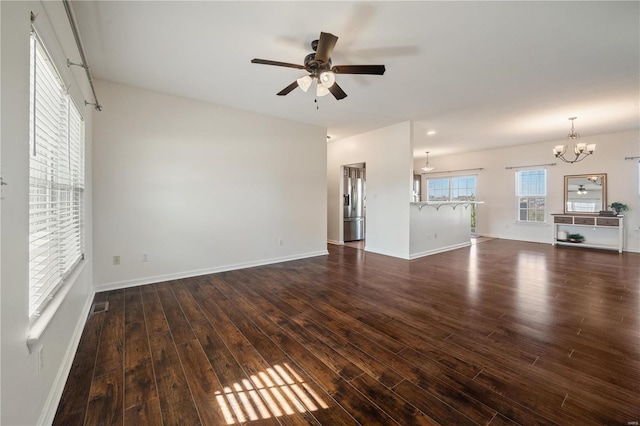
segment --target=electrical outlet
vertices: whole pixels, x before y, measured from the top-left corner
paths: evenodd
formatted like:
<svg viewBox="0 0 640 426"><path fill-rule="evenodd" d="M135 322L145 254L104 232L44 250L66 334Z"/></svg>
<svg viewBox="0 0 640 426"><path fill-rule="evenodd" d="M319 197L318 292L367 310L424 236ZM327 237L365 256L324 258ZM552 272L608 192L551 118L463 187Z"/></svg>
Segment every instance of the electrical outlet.
<svg viewBox="0 0 640 426"><path fill-rule="evenodd" d="M279 238L279 242L278 240L279 246L283 246L284 244L284 238Z"/></svg>
<svg viewBox="0 0 640 426"><path fill-rule="evenodd" d="M436 233L434 233L434 239L437 239L438 238L438 234Z"/></svg>
<svg viewBox="0 0 640 426"><path fill-rule="evenodd" d="M149 258L147 253L143 253L141 256L141 262L149 262Z"/></svg>
<svg viewBox="0 0 640 426"><path fill-rule="evenodd" d="M43 346L40 346L37 351L38 365L38 375L39 373L40 375L44 368L44 359Z"/></svg>
<svg viewBox="0 0 640 426"><path fill-rule="evenodd" d="M113 256L113 265L120 265L120 256Z"/></svg>

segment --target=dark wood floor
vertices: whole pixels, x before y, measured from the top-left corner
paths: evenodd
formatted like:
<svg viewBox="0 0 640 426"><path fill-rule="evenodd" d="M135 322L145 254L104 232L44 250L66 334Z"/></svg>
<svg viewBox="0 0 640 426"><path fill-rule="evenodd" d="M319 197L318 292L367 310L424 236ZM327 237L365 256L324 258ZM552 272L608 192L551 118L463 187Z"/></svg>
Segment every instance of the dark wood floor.
<svg viewBox="0 0 640 426"><path fill-rule="evenodd" d="M330 246L328 256L96 294L96 301L109 300L109 311L90 315L54 422L61 425L135 424L170 425L268 424L375 425L463 424L626 425L640 422L640 255L498 240L408 262L341 246Z"/></svg>

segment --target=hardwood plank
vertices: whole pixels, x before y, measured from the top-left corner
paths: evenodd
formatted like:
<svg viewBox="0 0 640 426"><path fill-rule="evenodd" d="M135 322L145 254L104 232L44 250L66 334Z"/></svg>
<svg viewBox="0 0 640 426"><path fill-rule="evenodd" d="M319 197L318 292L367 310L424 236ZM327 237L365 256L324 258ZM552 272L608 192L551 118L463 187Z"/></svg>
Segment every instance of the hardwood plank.
<svg viewBox="0 0 640 426"><path fill-rule="evenodd" d="M259 387L258 382L267 387L270 380L276 380L267 373L272 371L272 365L265 361L240 331L213 300L218 295L213 287L207 287L207 291L212 298L207 299L205 316L210 316L210 320L214 321L220 331L220 335L226 346L232 349L235 358L254 386ZM280 422L295 424L299 422L316 423L315 419L293 394L287 396L290 400L280 394L281 398L271 401L265 400L267 407L278 417ZM233 383L232 390L240 386L240 378ZM270 391L278 396L279 390L269 385ZM283 408L286 416L279 417L277 411ZM260 392L260 396L264 396L264 392ZM291 403L296 409L290 408Z"/></svg>
<svg viewBox="0 0 640 426"><path fill-rule="evenodd" d="M124 297L125 301L124 308L125 306L124 315L125 325L135 323L144 323L145 321L142 303L142 299L140 289L139 287L124 288Z"/></svg>
<svg viewBox="0 0 640 426"><path fill-rule="evenodd" d="M341 404L344 409L348 412L362 425L382 425L401 424L394 419L367 398L365 397L348 382L341 380L337 382L336 391L332 394L333 398Z"/></svg>
<svg viewBox="0 0 640 426"><path fill-rule="evenodd" d="M206 321L206 318L202 312L196 300L192 295L187 287L187 283L192 282L189 280L178 280L175 284L171 286L171 290L176 298L187 320L190 324L202 321Z"/></svg>
<svg viewBox="0 0 640 426"><path fill-rule="evenodd" d="M392 387L404 379L402 376L387 365L381 362L369 353L351 344L347 341L338 339L339 336L313 322L306 320L305 316L298 316L292 319L301 327L343 356L360 369L374 378L387 387Z"/></svg>
<svg viewBox="0 0 640 426"><path fill-rule="evenodd" d="M89 396L89 400L84 425L124 425L123 412L123 394L122 371L114 371L97 377L93 380Z"/></svg>
<svg viewBox="0 0 640 426"><path fill-rule="evenodd" d="M149 338L155 376L162 416L165 425L198 425L200 421L188 384L183 372L174 343L169 333L153 333Z"/></svg>
<svg viewBox="0 0 640 426"><path fill-rule="evenodd" d="M85 323L79 344L83 351L97 351L102 330L105 314L104 312L90 314Z"/></svg>
<svg viewBox="0 0 640 426"><path fill-rule="evenodd" d="M333 330L339 333L344 338L349 340L351 333L357 333L373 341L379 342L391 351L397 353L408 346L391 338L385 334L381 333L330 305L331 304L325 302L326 296L317 292L310 292L307 286L303 285L299 287L288 287L287 291L299 297L306 297L313 302L310 303L312 308L325 314L328 319L326 323L331 325Z"/></svg>
<svg viewBox="0 0 640 426"><path fill-rule="evenodd" d="M170 332L169 326L165 317L163 308L158 295L153 285L146 285L140 287L143 305L143 309L144 313L147 330L149 334Z"/></svg>
<svg viewBox="0 0 640 426"><path fill-rule="evenodd" d="M144 322L134 322L126 325L125 334L125 346L124 385L124 398L125 409L140 405L150 399L157 398L156 385L154 376L153 367L146 330Z"/></svg>
<svg viewBox="0 0 640 426"><path fill-rule="evenodd" d="M96 349L77 352L74 358L70 372L57 409L53 423L55 425L73 425L84 424L84 421L91 388L96 355Z"/></svg>
<svg viewBox="0 0 640 426"><path fill-rule="evenodd" d="M260 355L268 362L275 362L284 358L287 354L282 350L266 336L262 330L257 326L241 311L237 307L226 294L229 290L225 285L223 281L218 279L211 279L210 283L212 287L212 294L215 297L216 303L235 326L255 348Z"/></svg>
<svg viewBox="0 0 640 426"><path fill-rule="evenodd" d="M427 354L407 349L388 361L398 370L403 373L408 380L463 414L478 424L486 424L495 414L497 409L490 407L474 398L467 386L461 386L459 381L472 381L454 370L439 364L436 360L431 359Z"/></svg>
<svg viewBox="0 0 640 426"><path fill-rule="evenodd" d="M172 333L173 340L178 344L193 340L195 337L187 320L178 302L172 292L170 287L175 283L163 283L155 285L156 287L158 296L162 305L166 320Z"/></svg>
<svg viewBox="0 0 640 426"><path fill-rule="evenodd" d="M125 426L162 425L163 423L159 402L157 398L153 398L137 406L133 406L125 410L124 415L124 422Z"/></svg>
<svg viewBox="0 0 640 426"><path fill-rule="evenodd" d="M198 341L195 340L177 345L179 355L185 372L186 379L190 384L195 404L198 410L203 425L216 425L227 424L231 421L237 421L241 423L247 420L255 421L260 419L261 410L251 404L251 400L247 398L249 410L245 409L240 412L244 413L241 418L229 416L232 413L224 413L217 399L223 397L224 393L221 386ZM262 407L265 412L269 415L268 410ZM241 403L240 408L245 408Z"/></svg>
<svg viewBox="0 0 640 426"><path fill-rule="evenodd" d="M356 420L350 415L330 396L318 385L294 362L290 359L285 359L276 368L279 372L280 376L285 380L297 395L301 395L299 399L306 405L316 419L323 425L353 425L357 424Z"/></svg>
<svg viewBox="0 0 640 426"><path fill-rule="evenodd" d="M242 406L238 404L234 392L236 385L242 384L246 387L247 382L252 386L251 380L231 353L218 333L207 320L200 322L192 323L193 330L212 368L221 386L222 394L220 395L223 401L228 402L228 394L234 397L233 403L237 408L239 414L235 414L233 407L229 405L230 415L234 418L243 417L247 417L248 413L242 409ZM258 396L271 415L271 417L261 420L265 423L275 421L276 416L269 404L259 392Z"/></svg>
<svg viewBox="0 0 640 426"><path fill-rule="evenodd" d="M432 417L434 412L432 404L428 405L422 397L418 400L424 407L428 406L431 410L429 416L412 405L411 400L400 396L402 392L394 392L383 386L377 381L366 374L364 374L351 381L351 385L353 386L392 418L401 424L414 425L434 425L438 424ZM446 421L451 423L460 424L466 424L460 420L465 417L450 408L447 413ZM440 405L447 406L439 401ZM469 424L474 424L466 419ZM401 384L398 388L402 389ZM432 400L438 400L432 397Z"/></svg>
<svg viewBox="0 0 640 426"><path fill-rule="evenodd" d="M117 290L109 292L109 310L104 313L104 321L97 354L96 366L94 373L96 377L116 371L122 371L124 350L124 290Z"/></svg>

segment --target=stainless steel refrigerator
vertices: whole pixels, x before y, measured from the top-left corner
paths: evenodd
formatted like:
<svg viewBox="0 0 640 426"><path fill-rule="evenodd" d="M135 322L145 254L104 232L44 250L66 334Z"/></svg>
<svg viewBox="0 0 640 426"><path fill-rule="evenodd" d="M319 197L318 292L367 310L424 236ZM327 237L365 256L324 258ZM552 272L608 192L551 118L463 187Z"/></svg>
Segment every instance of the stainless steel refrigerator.
<svg viewBox="0 0 640 426"><path fill-rule="evenodd" d="M343 240L346 242L363 240L365 237L365 214L366 210L365 203L365 169L345 167L344 172L344 182L343 203L344 233Z"/></svg>

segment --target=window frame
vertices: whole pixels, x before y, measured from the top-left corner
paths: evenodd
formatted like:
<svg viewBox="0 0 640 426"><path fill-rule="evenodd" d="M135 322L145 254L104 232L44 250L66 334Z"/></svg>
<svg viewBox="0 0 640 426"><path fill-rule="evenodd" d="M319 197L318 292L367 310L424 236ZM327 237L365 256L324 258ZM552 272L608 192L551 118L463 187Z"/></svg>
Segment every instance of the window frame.
<svg viewBox="0 0 640 426"><path fill-rule="evenodd" d="M515 170L515 217L516 223L527 224L543 224L547 223L547 217L548 177L546 168L537 169ZM543 178L542 189L540 192L538 183L533 191L522 191L522 175L526 173L542 173ZM526 219L521 216L524 211ZM526 207L523 209L523 203L526 203ZM530 218L533 211L533 220ZM536 206L542 204L542 208Z"/></svg>
<svg viewBox="0 0 640 426"><path fill-rule="evenodd" d="M28 310L30 322L38 318L49 303L77 269L84 257L85 223L85 125L82 113L70 95L43 41L33 27L30 38L30 68L29 163L29 261L28 284Z"/></svg>

